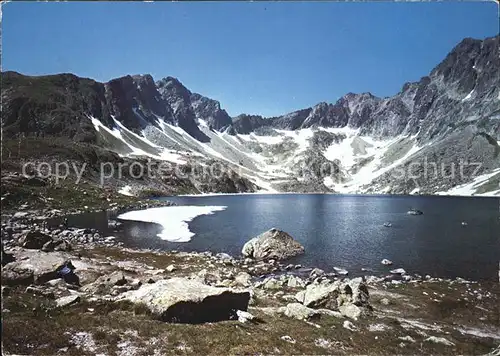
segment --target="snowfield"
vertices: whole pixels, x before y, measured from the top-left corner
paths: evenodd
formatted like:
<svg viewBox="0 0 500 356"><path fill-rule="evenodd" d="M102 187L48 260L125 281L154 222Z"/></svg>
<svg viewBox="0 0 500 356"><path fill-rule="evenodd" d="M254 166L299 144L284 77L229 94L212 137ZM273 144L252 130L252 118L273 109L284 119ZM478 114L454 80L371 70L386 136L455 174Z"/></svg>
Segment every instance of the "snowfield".
<svg viewBox="0 0 500 356"><path fill-rule="evenodd" d="M491 179L497 175L500 175L500 169L493 170L493 172L476 177L472 182L459 186L453 188L449 190L435 193L437 195L442 195L465 196L473 196L471 195L480 196L485 196L500 197L500 184L497 190L494 190L487 193L477 193L477 188Z"/></svg>
<svg viewBox="0 0 500 356"><path fill-rule="evenodd" d="M208 125L204 120L198 119L199 128L211 141L200 142L179 127L166 122L161 117L157 117L157 126L149 125L138 135L113 118L115 126L111 129L102 124L97 118L89 117L97 131L101 133L105 139L113 143L113 149L122 156L144 156L181 165L187 164L190 159L220 160L226 163L242 176L247 178L259 187L258 193L276 193L280 191L274 185L293 181L306 185L303 178L297 175L297 165L310 161L311 151L331 162L339 162L344 177L342 183L329 176L319 178L321 183L333 192L346 194L367 193L367 188L375 179L409 161L417 153L430 144L419 146L415 136L400 136L389 139L382 140L360 135L359 130L347 127L337 128L308 128L291 131L274 129L275 135L264 136L253 133L245 135L233 135L208 129ZM474 195L477 187L496 175L496 171L467 184L438 194L458 195ZM332 144L313 147L312 137L322 132L335 135ZM498 190L483 194L498 196ZM420 193L420 189L416 187L410 194ZM121 194L131 194L124 187ZM388 186L383 190L389 192L392 188ZM474 94L472 90L464 101Z"/></svg>

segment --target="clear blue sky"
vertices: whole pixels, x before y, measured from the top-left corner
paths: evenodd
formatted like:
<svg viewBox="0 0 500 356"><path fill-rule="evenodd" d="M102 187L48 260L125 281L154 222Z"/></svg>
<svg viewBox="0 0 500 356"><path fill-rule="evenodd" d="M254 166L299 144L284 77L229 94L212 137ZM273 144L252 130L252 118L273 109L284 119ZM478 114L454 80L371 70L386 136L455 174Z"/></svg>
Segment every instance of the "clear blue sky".
<svg viewBox="0 0 500 356"><path fill-rule="evenodd" d="M483 38L498 34L498 8L494 2L389 2L385 3L285 2L264 3L260 2L134 3L95 2L85 3L14 3L3 6L3 70L12 70L31 75L69 72L103 81L127 74L151 73L156 80L168 76L177 77L191 90L221 101L222 106L233 116L243 112L267 115L276 115L311 106L321 101L333 102L346 93L369 91L378 96L388 96L397 93L406 81L415 81L428 73L464 37Z"/></svg>

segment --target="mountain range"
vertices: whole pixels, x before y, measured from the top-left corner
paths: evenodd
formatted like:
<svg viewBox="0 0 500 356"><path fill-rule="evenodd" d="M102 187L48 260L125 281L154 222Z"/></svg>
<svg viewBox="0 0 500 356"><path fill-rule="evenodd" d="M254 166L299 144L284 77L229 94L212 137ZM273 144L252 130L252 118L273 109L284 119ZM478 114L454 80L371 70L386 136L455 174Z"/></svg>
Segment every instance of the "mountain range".
<svg viewBox="0 0 500 356"><path fill-rule="evenodd" d="M1 85L3 150L2 157L12 169L19 169L20 162L50 157L56 161L66 159L93 163L95 174L99 169L96 163L111 159L114 163L135 160L150 160L175 164L188 173L188 178L174 178L173 169L159 179L135 179L129 175L113 181L113 186L126 194L134 194L141 190L154 189L170 193L247 192L306 192L483 195L500 196L500 35L482 40L465 38L428 75L415 82L404 83L399 93L390 97L381 98L368 93L348 93L333 103L321 102L311 107L274 117L244 114L231 118L218 101L192 92L173 76L155 81L151 75L128 75L103 83L69 74L60 74L34 77L12 72L3 72ZM215 162L226 168L228 173L222 178L191 176L194 167L206 167Z"/></svg>

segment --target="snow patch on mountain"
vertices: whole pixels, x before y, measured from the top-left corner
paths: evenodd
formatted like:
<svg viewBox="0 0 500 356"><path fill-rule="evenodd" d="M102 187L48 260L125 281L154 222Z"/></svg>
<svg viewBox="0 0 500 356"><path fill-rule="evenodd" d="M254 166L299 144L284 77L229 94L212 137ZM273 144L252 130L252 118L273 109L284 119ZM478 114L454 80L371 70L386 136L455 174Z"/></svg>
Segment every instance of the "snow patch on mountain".
<svg viewBox="0 0 500 356"><path fill-rule="evenodd" d="M472 96L475 90L476 89L472 89L470 93L465 97L462 100L462 102L466 101L470 99L471 99Z"/></svg>
<svg viewBox="0 0 500 356"><path fill-rule="evenodd" d="M463 185L458 186L446 191L436 192L435 195L442 195L465 196L470 196L474 195L483 196L500 196L500 182L497 190L490 191L486 193L478 193L477 191L480 186L488 182L493 178L497 178L500 179L500 169L496 169L489 173L481 175L475 178L473 181Z"/></svg>
<svg viewBox="0 0 500 356"><path fill-rule="evenodd" d="M299 164L308 163L317 156L339 167L342 174L319 177L319 181L328 189L337 193L366 193L374 180L408 162L417 153L433 142L417 145L417 135L402 135L384 139L362 134L359 129L354 129L347 126L339 128L306 128L295 130L274 129L268 136L255 133L230 135L229 133L212 130L205 120L197 119L201 131L210 139L206 142L201 142L179 127L166 122L163 118L157 116L157 125L149 125L139 134L128 129L120 122L115 120L113 129L108 128L96 118L90 117L96 130L106 135L110 135L123 146L117 153L128 156L145 156L182 165L197 159L205 160L208 164L211 160L221 161L227 164L241 176L247 178L260 188L259 192L278 192L277 186L288 183L309 184L307 179L296 170ZM440 194L472 195L485 180L475 180L467 185L461 186ZM421 192L418 186L409 193L413 194ZM380 191L390 191L392 187L388 186ZM331 134L325 136L321 132Z"/></svg>

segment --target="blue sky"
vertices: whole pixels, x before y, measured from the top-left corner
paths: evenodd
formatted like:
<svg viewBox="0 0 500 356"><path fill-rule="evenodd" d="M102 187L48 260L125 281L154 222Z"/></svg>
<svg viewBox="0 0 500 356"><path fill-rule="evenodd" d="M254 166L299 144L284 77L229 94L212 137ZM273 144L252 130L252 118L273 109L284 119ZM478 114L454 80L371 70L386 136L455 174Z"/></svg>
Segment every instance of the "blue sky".
<svg viewBox="0 0 500 356"><path fill-rule="evenodd" d="M406 81L415 81L428 73L464 37L483 38L498 34L498 8L494 2L386 2L382 3L288 2L247 2L149 3L139 2L13 3L3 6L3 48L2 69L34 75L68 72L102 81L128 74L152 74L156 80L170 75L176 77L191 90L221 101L222 106L233 116L243 112L272 116L311 106L321 101L334 102L345 93L369 91L378 96L389 96L397 93Z"/></svg>

